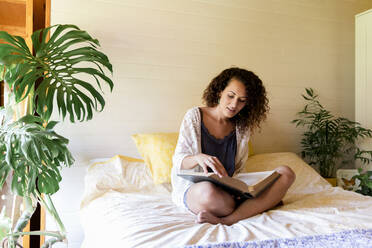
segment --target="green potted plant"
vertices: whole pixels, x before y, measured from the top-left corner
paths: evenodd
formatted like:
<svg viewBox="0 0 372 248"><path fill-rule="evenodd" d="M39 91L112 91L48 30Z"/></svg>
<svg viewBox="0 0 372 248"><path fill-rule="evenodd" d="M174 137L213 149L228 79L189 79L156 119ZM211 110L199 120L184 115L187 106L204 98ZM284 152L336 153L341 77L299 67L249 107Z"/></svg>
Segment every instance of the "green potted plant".
<svg viewBox="0 0 372 248"><path fill-rule="evenodd" d="M306 128L301 141L302 149L301 155L309 164L315 167L324 178L329 178L334 177L336 170L346 164L354 164L355 160L360 160L364 164L369 164L372 160L372 151L361 150L357 145L358 140L372 137L372 130L364 128L358 123L343 117L336 117L323 107L318 100L318 97L311 88L306 88L306 93L301 96L308 102L301 111L297 113L298 118L292 121L297 127L302 126Z"/></svg>
<svg viewBox="0 0 372 248"><path fill-rule="evenodd" d="M106 55L98 50L99 44L98 40L94 39L86 32L73 25L57 25L37 31L31 35L33 50L28 48L23 38L10 35L4 31L0 31L0 38L4 43L0 43L0 80L4 80L11 91L8 104L0 110L0 189L8 176L12 176L12 192L24 198L24 209L21 216L11 229L3 243L9 247L18 247L18 238L24 235L43 235L51 237L42 247L51 247L54 243L66 240L66 230L54 206L50 196L58 191L61 179L60 170L63 166L71 166L74 160L67 146L69 140L56 133L53 129L58 122L50 119L57 108L63 119L68 115L70 122L91 120L93 114L93 110L102 111L105 103L102 93L101 83L105 82L112 91L113 82L106 74L112 71L112 67ZM35 210L38 201L54 219L59 229L57 232L39 231L24 233L23 230ZM19 110L20 102L28 98L27 115L20 117ZM50 32L50 39L46 38Z"/></svg>
<svg viewBox="0 0 372 248"><path fill-rule="evenodd" d="M358 170L358 174L353 176L353 179L358 179L359 181L359 186L357 190L355 191L357 192L364 195L372 196L372 171L364 171L364 173L362 168L359 168Z"/></svg>

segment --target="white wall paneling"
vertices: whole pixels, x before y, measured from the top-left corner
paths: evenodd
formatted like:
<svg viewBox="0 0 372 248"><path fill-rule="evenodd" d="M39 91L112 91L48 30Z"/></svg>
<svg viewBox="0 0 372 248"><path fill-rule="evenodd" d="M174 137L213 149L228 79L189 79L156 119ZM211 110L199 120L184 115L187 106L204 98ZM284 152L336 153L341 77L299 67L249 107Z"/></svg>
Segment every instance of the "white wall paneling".
<svg viewBox="0 0 372 248"><path fill-rule="evenodd" d="M70 139L70 147L77 160L75 167L92 158L110 157L116 154L140 157L129 135L145 132L177 132L185 111L192 106L201 105L202 92L212 78L228 66L239 66L252 70L263 80L269 95L271 111L267 121L262 126L261 132L252 137L255 152L300 151L301 129L297 129L289 123L304 104L301 97L305 87L312 87L319 93L322 103L335 113L354 119L355 88L354 81L354 16L372 7L372 0L232 0L96 0L52 1L51 23L74 23L100 40L103 51L108 54L114 68L113 78L115 85L113 92L105 91L107 103L104 111L95 115L91 122L59 125L59 132ZM67 203L59 208L64 211L70 211ZM69 241L78 243L75 236ZM71 182L72 187L82 187ZM68 189L62 188L63 192L70 193Z"/></svg>

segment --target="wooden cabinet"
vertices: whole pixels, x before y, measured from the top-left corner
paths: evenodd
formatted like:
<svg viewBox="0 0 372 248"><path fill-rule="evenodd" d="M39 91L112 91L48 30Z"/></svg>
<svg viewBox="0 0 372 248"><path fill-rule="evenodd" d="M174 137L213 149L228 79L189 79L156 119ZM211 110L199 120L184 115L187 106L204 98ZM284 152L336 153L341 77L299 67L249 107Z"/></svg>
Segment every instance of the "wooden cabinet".
<svg viewBox="0 0 372 248"><path fill-rule="evenodd" d="M26 41L29 46L31 45L30 37L32 33L38 29L46 27L50 25L50 0L0 0L0 30L9 32L13 35L17 35L23 37Z"/></svg>
<svg viewBox="0 0 372 248"><path fill-rule="evenodd" d="M355 53L355 102L355 117L356 121L361 123L365 127L372 129L372 9L371 9L355 16L355 44L356 48ZM361 147L367 150L372 150L372 139L366 139ZM368 168L372 170L372 165L370 164Z"/></svg>
<svg viewBox="0 0 372 248"><path fill-rule="evenodd" d="M26 40L28 45L30 45L30 36L33 30L33 0L0 0L0 30L9 32L13 35L17 35L22 37Z"/></svg>
<svg viewBox="0 0 372 248"><path fill-rule="evenodd" d="M30 48L31 48L31 34L37 30L45 27L50 26L50 10L51 0L0 0L0 31L6 31L11 34L23 37ZM29 224L25 229L25 231L45 229L45 213L39 206L31 221L31 225ZM34 236L25 236L23 239L23 248L35 247L39 247L39 245L44 243L44 237ZM1 82L0 87L1 92L0 97L0 103L4 105L4 93L5 89L3 83Z"/></svg>

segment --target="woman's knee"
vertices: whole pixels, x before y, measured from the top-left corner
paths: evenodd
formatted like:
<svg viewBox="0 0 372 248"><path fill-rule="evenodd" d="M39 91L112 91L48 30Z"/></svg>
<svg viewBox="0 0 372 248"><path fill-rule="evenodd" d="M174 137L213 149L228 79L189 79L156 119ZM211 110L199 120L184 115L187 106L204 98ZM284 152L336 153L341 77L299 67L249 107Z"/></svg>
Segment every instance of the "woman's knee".
<svg viewBox="0 0 372 248"><path fill-rule="evenodd" d="M193 184L189 190L187 194L187 200L194 205L195 203L199 206L203 206L208 204L209 202L213 200L215 193L215 187L212 183L208 182L198 182L200 183Z"/></svg>
<svg viewBox="0 0 372 248"><path fill-rule="evenodd" d="M191 186L195 188L190 192L193 196L192 197L193 202L192 205L199 210L204 210L212 212L219 215L222 215L230 213L235 209L235 202L231 196L213 184L209 182L201 182Z"/></svg>
<svg viewBox="0 0 372 248"><path fill-rule="evenodd" d="M215 185L209 182L200 182L198 186L199 186L198 189L197 196L200 204L204 206L209 206L219 199L220 195L219 190Z"/></svg>
<svg viewBox="0 0 372 248"><path fill-rule="evenodd" d="M284 165L285 166L281 166L277 168L276 167L276 171L280 173L281 175L281 180L287 184L289 187L295 181L296 177L296 176L293 170L289 167Z"/></svg>

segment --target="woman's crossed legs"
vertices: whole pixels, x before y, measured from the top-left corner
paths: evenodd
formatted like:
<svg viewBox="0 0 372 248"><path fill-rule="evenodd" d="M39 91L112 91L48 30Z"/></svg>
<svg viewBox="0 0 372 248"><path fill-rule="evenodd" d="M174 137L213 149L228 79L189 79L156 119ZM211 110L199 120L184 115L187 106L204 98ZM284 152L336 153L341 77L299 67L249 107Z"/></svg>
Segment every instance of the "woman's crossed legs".
<svg viewBox="0 0 372 248"><path fill-rule="evenodd" d="M228 225L231 225L239 221L263 212L277 205L281 201L288 189L293 183L295 179L295 173L287 166L280 166L275 170L282 175L272 185L256 198L250 199L245 201L238 206L232 196L220 188L209 182L202 182L194 184L190 187L186 195L186 200L188 208L194 213L197 214L196 221L200 223L208 222L214 224L220 223Z"/></svg>

